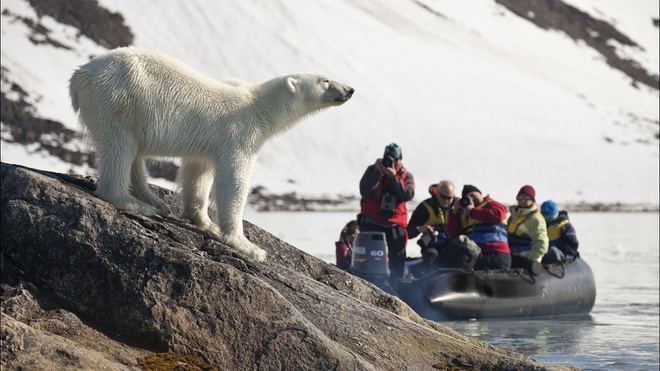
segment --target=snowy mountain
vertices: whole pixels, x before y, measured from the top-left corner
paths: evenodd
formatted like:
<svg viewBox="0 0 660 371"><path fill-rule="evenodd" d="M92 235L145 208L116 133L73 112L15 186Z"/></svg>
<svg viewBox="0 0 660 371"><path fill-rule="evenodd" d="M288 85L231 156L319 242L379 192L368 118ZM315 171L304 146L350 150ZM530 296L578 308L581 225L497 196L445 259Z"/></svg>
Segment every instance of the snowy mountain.
<svg viewBox="0 0 660 371"><path fill-rule="evenodd" d="M358 183L365 168L379 157L387 144L394 141L403 147L404 165L416 176L418 202L427 197L427 186L444 178L475 185L501 202L512 203L521 185L534 184L539 201L550 198L563 203L589 202L658 204L659 200L659 5L657 1L578 0L486 1L395 0L231 1L203 0L165 3L142 0L69 1L65 0L2 0L2 161L55 171L95 174L90 148L82 138L68 98L68 79L76 67L113 47L130 44L155 48L173 55L215 79L238 78L256 83L281 74L303 71L323 73L356 89L353 99L342 107L326 110L265 145L254 170L252 185L265 187L268 192L331 197L358 194ZM167 160L151 174L171 178L176 161ZM152 181L173 189L171 181L155 177Z"/></svg>

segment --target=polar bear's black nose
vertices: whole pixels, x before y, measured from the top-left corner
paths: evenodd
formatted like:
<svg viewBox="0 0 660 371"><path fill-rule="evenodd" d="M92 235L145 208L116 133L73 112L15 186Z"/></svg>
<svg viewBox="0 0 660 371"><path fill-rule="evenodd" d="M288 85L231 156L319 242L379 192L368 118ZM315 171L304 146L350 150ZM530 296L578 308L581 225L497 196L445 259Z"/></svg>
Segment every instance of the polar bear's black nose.
<svg viewBox="0 0 660 371"><path fill-rule="evenodd" d="M349 88L349 90L347 92L347 98L351 98L355 90L353 88Z"/></svg>

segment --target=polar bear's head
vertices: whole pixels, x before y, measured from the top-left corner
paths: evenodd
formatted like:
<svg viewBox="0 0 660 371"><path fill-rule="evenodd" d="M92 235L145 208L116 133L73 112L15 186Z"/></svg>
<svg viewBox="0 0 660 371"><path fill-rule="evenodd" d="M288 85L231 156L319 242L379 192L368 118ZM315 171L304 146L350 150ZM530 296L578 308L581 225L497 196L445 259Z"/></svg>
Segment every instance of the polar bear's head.
<svg viewBox="0 0 660 371"><path fill-rule="evenodd" d="M264 124L261 129L265 136L271 136L289 129L297 122L326 108L343 104L351 98L354 92L353 88L330 79L322 75L307 73L279 76L263 83L254 85L251 89L252 93L253 110L261 111L257 115L265 120Z"/></svg>
<svg viewBox="0 0 660 371"><path fill-rule="evenodd" d="M323 75L304 73L292 75L286 77L286 83L287 87L292 94L298 95L297 99L304 99L311 109L319 109L331 106L341 105L350 99L354 93L354 89L346 85L330 79Z"/></svg>

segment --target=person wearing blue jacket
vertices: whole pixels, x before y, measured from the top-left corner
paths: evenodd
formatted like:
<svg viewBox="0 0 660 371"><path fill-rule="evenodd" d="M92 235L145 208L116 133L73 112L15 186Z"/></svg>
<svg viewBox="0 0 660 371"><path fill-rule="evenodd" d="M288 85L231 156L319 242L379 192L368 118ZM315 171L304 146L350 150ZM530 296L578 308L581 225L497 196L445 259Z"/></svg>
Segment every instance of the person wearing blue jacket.
<svg viewBox="0 0 660 371"><path fill-rule="evenodd" d="M555 263L563 261L571 261L579 256L578 251L579 243L575 229L569 219L567 211L563 210L559 211L557 204L552 200L547 200L541 204L541 213L544 217L546 221L549 241L549 251L543 258L542 263L547 264Z"/></svg>

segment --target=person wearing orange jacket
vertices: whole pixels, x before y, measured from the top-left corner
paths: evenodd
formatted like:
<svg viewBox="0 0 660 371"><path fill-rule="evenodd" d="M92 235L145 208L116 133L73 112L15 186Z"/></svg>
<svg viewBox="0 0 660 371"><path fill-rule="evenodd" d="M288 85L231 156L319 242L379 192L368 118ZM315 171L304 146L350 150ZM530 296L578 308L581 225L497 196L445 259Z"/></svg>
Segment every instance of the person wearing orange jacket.
<svg viewBox="0 0 660 371"><path fill-rule="evenodd" d="M483 196L480 190L473 185L464 185L461 199L455 201L447 222L447 231L450 237L457 238L461 235L465 235L471 240L478 245L481 251L477 257L473 267L475 270L492 269L509 269L511 265L511 256L507 238L507 233L505 221L507 217L507 207L492 199L489 195ZM453 267L457 268L471 268L469 267Z"/></svg>
<svg viewBox="0 0 660 371"><path fill-rule="evenodd" d="M406 254L406 246L408 239L406 228L408 221L406 203L414 197L415 185L413 175L402 164L402 148L395 143L391 143L386 147L382 158L378 158L375 163L367 168L360 181L361 207L360 232L381 232L385 233L388 250L390 278L394 280L403 276Z"/></svg>

